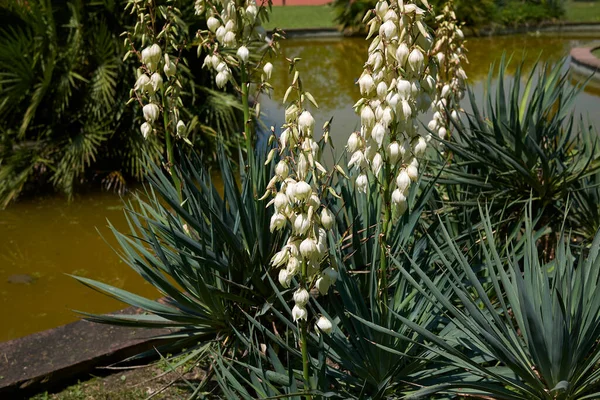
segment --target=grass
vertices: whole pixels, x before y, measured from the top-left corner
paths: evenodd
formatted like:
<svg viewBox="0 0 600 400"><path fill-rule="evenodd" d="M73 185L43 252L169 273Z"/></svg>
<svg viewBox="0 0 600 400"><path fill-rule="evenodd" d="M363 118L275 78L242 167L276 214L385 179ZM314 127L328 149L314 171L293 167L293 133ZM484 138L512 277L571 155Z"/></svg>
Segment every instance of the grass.
<svg viewBox="0 0 600 400"><path fill-rule="evenodd" d="M592 54L598 58L600 58L600 48L594 50L593 49Z"/></svg>
<svg viewBox="0 0 600 400"><path fill-rule="evenodd" d="M273 6L270 21L264 25L267 30L275 28L286 29L326 28L333 28L337 25L334 22L334 16L331 8L325 4L321 6Z"/></svg>
<svg viewBox="0 0 600 400"><path fill-rule="evenodd" d="M600 22L600 1L569 1L566 6L566 20L570 22Z"/></svg>
<svg viewBox="0 0 600 400"><path fill-rule="evenodd" d="M204 370L193 364L182 366L179 370L173 371L161 360L146 367L127 370L103 377L98 377L72 385L56 393L43 393L33 396L28 400L133 400L146 399L150 396L155 400L177 400L189 398L193 391L191 387L187 385L185 381L195 384L199 383L205 375Z"/></svg>

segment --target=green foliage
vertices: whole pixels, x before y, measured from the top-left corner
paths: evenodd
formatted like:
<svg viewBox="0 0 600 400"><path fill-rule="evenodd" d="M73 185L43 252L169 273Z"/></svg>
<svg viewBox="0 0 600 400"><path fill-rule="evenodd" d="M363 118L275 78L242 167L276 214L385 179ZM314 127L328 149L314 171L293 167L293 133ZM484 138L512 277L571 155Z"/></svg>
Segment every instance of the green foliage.
<svg viewBox="0 0 600 400"><path fill-rule="evenodd" d="M10 0L0 6L0 132L0 207L5 206L25 190L51 187L71 197L77 185L91 179L102 179L105 186L121 190L131 178L142 179L144 169L142 153L160 155L163 141L155 137L145 142L139 131L141 120L135 104L126 105L135 80L135 61L122 61L125 50L120 34L135 22L135 17L123 11L123 2L101 1L89 3L77 0L56 3L45 0L28 1ZM220 131L228 142L234 142L234 132L240 127L235 117L239 109L238 101L233 95L211 92L211 80L205 80L209 87L193 86L203 84L202 71L193 75L185 66L190 51L185 51L182 65L189 88L185 91L188 107L184 112L199 116L190 127L195 144L205 149L206 156L215 156L215 131ZM193 4L185 3L184 10L191 20L183 22L185 29L200 25L201 21L194 19Z"/></svg>
<svg viewBox="0 0 600 400"><path fill-rule="evenodd" d="M533 203L534 217L543 226L547 225L555 232L560 232L562 221L559 217L567 210L565 222L567 229L573 231L576 239L588 239L594 236L600 225L600 216L597 209L598 194L596 182L600 164L600 156L597 151L597 132L573 116L572 104L580 88L571 86L567 72L563 72L563 64L535 67L525 80L520 65L509 84L504 78L506 63L503 59L498 68L498 77L492 88L494 68L492 67L488 81L489 92L482 107L471 91L470 106L473 111L467 117L466 126L456 124L456 133L450 141L444 143L451 154L450 165L445 167L442 178L447 188L447 205L457 209L459 215L464 215L466 208L476 207L479 202L489 205L493 221L519 222L523 214L523 207L530 199ZM471 222L477 223L476 212Z"/></svg>
<svg viewBox="0 0 600 400"><path fill-rule="evenodd" d="M458 368L464 369L481 378L477 383L449 382L438 389L502 399L590 399L600 396L599 371L596 366L600 358L600 346L597 340L600 330L600 296L597 288L600 283L600 232L596 237L590 251L586 252L580 247L573 252L566 237L561 237L556 250L556 258L548 264L541 264L537 241L542 233L533 231L533 222L528 215L524 218L525 226L520 237L507 240L496 233L490 215L482 212L483 226L478 246L479 255L472 258L465 255L463 250L444 229L445 241L449 246L448 250L437 249L440 259L440 266L451 279L452 297L439 291L439 285L415 262L411 267L422 280L414 286L425 294L451 318L448 325L457 332L455 341L422 329L411 321L401 318L434 345L436 352ZM458 303L452 301L453 296L459 299Z"/></svg>

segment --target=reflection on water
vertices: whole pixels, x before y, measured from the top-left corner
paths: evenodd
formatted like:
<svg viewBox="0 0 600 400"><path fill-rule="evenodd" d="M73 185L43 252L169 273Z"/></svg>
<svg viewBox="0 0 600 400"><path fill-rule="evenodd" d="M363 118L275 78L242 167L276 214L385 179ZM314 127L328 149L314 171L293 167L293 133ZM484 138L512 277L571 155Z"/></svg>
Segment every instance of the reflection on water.
<svg viewBox="0 0 600 400"><path fill-rule="evenodd" d="M41 198L12 205L5 211L0 211L0 316L4 329L0 330L0 341L17 337L72 321L77 318L70 310L75 309L99 313L115 310L124 306L80 285L64 274L84 275L150 297L158 296L155 290L123 263L119 259L109 246L115 244L107 225L107 218L120 230L127 231L120 199L114 194L81 195L71 204L60 198ZM367 49L367 42L361 38L337 39L298 39L286 41L282 44L283 57L299 57L303 59L300 65L305 88L315 96L321 108L313 113L319 127L333 115L332 136L338 152L342 150L349 132L357 128L358 120L351 107L360 95L354 83L361 73ZM569 54L570 47L588 42L596 37L542 36L513 36L515 37L475 38L468 40L470 64L466 69L476 95L481 98L490 63L499 60L503 52L514 53L514 61L519 61L524 53L528 68L540 55L541 60L557 61ZM280 127L283 119L282 96L291 82L285 61L279 59L276 63L272 84L276 89L273 99L262 99L267 123ZM580 95L576 104L578 111L590 115L595 123L600 122L600 100L598 91L592 90ZM517 65L513 62L508 71L509 76Z"/></svg>
<svg viewBox="0 0 600 400"><path fill-rule="evenodd" d="M358 128L359 119L352 110L352 106L359 98L359 91L355 82L361 74L369 42L361 38L327 38L325 39L296 39L284 41L282 45L283 56L289 58L298 57L302 59L299 68L303 80L304 88L313 94L320 106L319 110L312 110L318 127L333 116L332 135L336 148L342 148L349 133ZM523 60L525 73L529 71L536 60L556 62L567 56L572 48L598 39L596 35L524 35L478 38L470 38L466 43L470 63L465 69L469 78L469 82L478 99L482 99L484 83L486 81L491 63L499 63L503 53L513 57L506 72L508 76L513 74L518 64ZM287 73L287 64L282 58L275 62L273 81L275 92L271 99L263 99L263 109L267 110L265 119L268 125L280 126L283 122L283 108L281 100L285 91L291 82L291 78ZM575 104L577 111L600 121L597 111L600 110L600 101L597 90L590 86L578 98Z"/></svg>

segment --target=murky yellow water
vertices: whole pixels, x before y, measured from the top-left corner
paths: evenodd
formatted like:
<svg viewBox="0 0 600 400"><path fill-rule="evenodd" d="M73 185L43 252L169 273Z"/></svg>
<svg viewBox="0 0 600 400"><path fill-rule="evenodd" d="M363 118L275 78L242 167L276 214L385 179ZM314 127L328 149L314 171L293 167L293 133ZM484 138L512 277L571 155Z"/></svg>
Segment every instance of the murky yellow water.
<svg viewBox="0 0 600 400"><path fill-rule="evenodd" d="M100 280L145 296L154 297L159 296L156 291L118 259L109 246L115 244L106 222L107 218L119 229L126 230L120 197L108 193L79 195L71 205L59 197L39 198L14 204L0 214L0 341L11 339L72 321L77 318L72 309L101 313L118 309L124 306L77 283L65 274L76 274ZM357 120L351 108L359 94L354 82L361 72L367 46L365 40L357 39L288 40L283 46L284 57L302 57L301 69L305 88L313 93L321 107L314 113L318 126L334 116L332 136L339 151L343 146L348 134L357 127ZM535 61L542 50L541 59L557 61L568 54L571 47L594 40L596 36L522 36L470 39L468 44L470 64L466 69L476 93L480 95L491 62L498 60L504 51L515 54L514 58L520 60L524 51L528 65ZM273 85L277 88L272 100L263 100L267 123L278 125L283 119L282 96L290 82L285 62L276 63ZM600 93L591 91L582 94L576 104L578 111L588 114L597 125L600 121ZM31 278L34 282L20 283Z"/></svg>

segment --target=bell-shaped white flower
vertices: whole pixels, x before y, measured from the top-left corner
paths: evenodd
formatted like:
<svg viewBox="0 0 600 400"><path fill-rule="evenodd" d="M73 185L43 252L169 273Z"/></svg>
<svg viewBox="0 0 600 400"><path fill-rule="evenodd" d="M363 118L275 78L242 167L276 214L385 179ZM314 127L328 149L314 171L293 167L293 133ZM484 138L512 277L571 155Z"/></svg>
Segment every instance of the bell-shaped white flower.
<svg viewBox="0 0 600 400"><path fill-rule="evenodd" d="M372 171L375 176L378 176L380 171L381 171L383 164L383 159L380 153L376 153L374 156L372 162L371 160L371 165Z"/></svg>
<svg viewBox="0 0 600 400"><path fill-rule="evenodd" d="M308 230L310 228L311 222L308 215L309 214L303 213L296 215L293 226L294 228L294 233L298 235L304 235Z"/></svg>
<svg viewBox="0 0 600 400"><path fill-rule="evenodd" d="M411 70L414 74L420 74L423 68L424 58L424 56L422 52L418 48L414 48L410 53L408 59L408 64Z"/></svg>
<svg viewBox="0 0 600 400"><path fill-rule="evenodd" d="M293 295L293 299L296 305L300 307L304 307L309 301L310 297L309 292L304 288L299 288Z"/></svg>
<svg viewBox="0 0 600 400"><path fill-rule="evenodd" d="M348 168L353 168L351 167L355 166L358 168L360 167L364 159L364 155L362 151L358 150L353 153L349 162L348 163Z"/></svg>
<svg viewBox="0 0 600 400"><path fill-rule="evenodd" d="M384 0L382 1L378 1L375 6L375 11L378 17L383 19L389 8L388 2Z"/></svg>
<svg viewBox="0 0 600 400"><path fill-rule="evenodd" d="M330 212L327 208L323 208L320 215L321 225L326 229L330 229L333 227L334 221L334 217L331 211Z"/></svg>
<svg viewBox="0 0 600 400"><path fill-rule="evenodd" d="M162 54L161 47L156 43L142 50L141 55L142 62L143 62L151 72L155 71L161 58Z"/></svg>
<svg viewBox="0 0 600 400"><path fill-rule="evenodd" d="M353 153L357 148L359 143L359 139L357 133L355 132L353 132L350 136L347 143L347 148L348 152Z"/></svg>
<svg viewBox="0 0 600 400"><path fill-rule="evenodd" d="M447 129L443 127L440 127L438 131L438 137L443 140L447 139Z"/></svg>
<svg viewBox="0 0 600 400"><path fill-rule="evenodd" d="M210 31L214 33L221 25L221 22L216 18L212 16L207 19L207 26Z"/></svg>
<svg viewBox="0 0 600 400"><path fill-rule="evenodd" d="M163 87L163 80L161 76L158 72L154 72L156 73L153 73L150 79L150 84L151 84L154 91L156 92L162 89Z"/></svg>
<svg viewBox="0 0 600 400"><path fill-rule="evenodd" d="M230 78L230 74L227 70L223 70L223 71L217 73L215 80L216 82L217 87L222 88L226 85Z"/></svg>
<svg viewBox="0 0 600 400"><path fill-rule="evenodd" d="M280 160L276 166L275 171L276 176L283 180L287 178L289 174L289 168L288 163L284 160Z"/></svg>
<svg viewBox="0 0 600 400"><path fill-rule="evenodd" d="M366 105L362 108L361 113L361 123L364 127L369 128L373 127L373 126L375 122L375 115L372 109L369 105Z"/></svg>
<svg viewBox="0 0 600 400"><path fill-rule="evenodd" d="M295 195L296 199L300 200L304 200L309 198L312 194L312 190L311 186L307 183L303 181L301 181L295 184Z"/></svg>
<svg viewBox="0 0 600 400"><path fill-rule="evenodd" d="M317 330L329 335L333 330L333 326L331 322L326 317L322 316L317 320L316 325Z"/></svg>
<svg viewBox="0 0 600 400"><path fill-rule="evenodd" d="M284 215L280 213L276 213L271 217L270 226L270 231L273 232L276 230L279 230L285 227L286 221L286 219Z"/></svg>
<svg viewBox="0 0 600 400"><path fill-rule="evenodd" d="M306 259L314 259L317 255L318 257L318 251L317 244L314 239L310 238L306 238L301 242L299 250L300 250L300 254Z"/></svg>
<svg viewBox="0 0 600 400"><path fill-rule="evenodd" d="M423 137L419 137L414 147L414 152L415 156L419 157L423 155L425 152L427 148L427 142Z"/></svg>
<svg viewBox="0 0 600 400"><path fill-rule="evenodd" d="M368 180L366 175L364 174L360 174L356 179L356 186L358 191L366 194L368 185Z"/></svg>
<svg viewBox="0 0 600 400"><path fill-rule="evenodd" d="M286 267L287 271L291 276L295 276L296 274L300 272L301 264L298 258L294 256L290 256Z"/></svg>
<svg viewBox="0 0 600 400"><path fill-rule="evenodd" d="M393 165L395 165L401 157L400 146L395 140L394 142L390 143L387 148L387 154L389 162Z"/></svg>
<svg viewBox="0 0 600 400"><path fill-rule="evenodd" d="M151 103L147 104L143 107L143 112L144 118L147 122L152 123L157 120L160 113L159 107L155 104Z"/></svg>
<svg viewBox="0 0 600 400"><path fill-rule="evenodd" d="M280 211L282 210L289 204L287 196L283 193L280 192L276 194L274 201L275 210L279 212Z"/></svg>
<svg viewBox="0 0 600 400"><path fill-rule="evenodd" d="M338 271L331 267L328 267L323 270L322 275L327 277L332 284L336 282L338 278L339 274Z"/></svg>
<svg viewBox="0 0 600 400"><path fill-rule="evenodd" d="M255 4L250 4L246 9L245 11L246 15L252 24L253 23L254 23L258 13L258 10Z"/></svg>
<svg viewBox="0 0 600 400"><path fill-rule="evenodd" d="M288 289L291 283L291 280L294 276L290 275L286 269L281 269L279 272L278 279L281 286Z"/></svg>
<svg viewBox="0 0 600 400"><path fill-rule="evenodd" d="M272 71L273 71L273 67L272 63L268 62L264 65L263 70L264 74L267 80L271 79Z"/></svg>
<svg viewBox="0 0 600 400"><path fill-rule="evenodd" d="M315 285L321 295L326 295L332 283L328 277L324 275L322 275L316 280Z"/></svg>
<svg viewBox="0 0 600 400"><path fill-rule="evenodd" d="M298 119L298 125L300 132L306 135L311 135L314 127L315 121L310 112L305 110L300 115Z"/></svg>
<svg viewBox="0 0 600 400"><path fill-rule="evenodd" d="M379 31L380 34L384 39L389 40L393 39L396 35L397 31L397 27L395 22L391 20L388 20L382 24Z"/></svg>
<svg viewBox="0 0 600 400"><path fill-rule="evenodd" d="M418 170L417 166L411 164L407 166L406 171L408 175L412 181L417 181L418 179Z"/></svg>
<svg viewBox="0 0 600 400"><path fill-rule="evenodd" d="M368 73L364 73L359 79L358 82L361 94L365 96L369 95L374 88L375 87L375 83L372 76Z"/></svg>
<svg viewBox="0 0 600 400"><path fill-rule="evenodd" d="M411 181L411 179L406 169L402 169L399 173L396 179L396 185L399 190L403 193L406 193L410 185Z"/></svg>
<svg viewBox="0 0 600 400"><path fill-rule="evenodd" d="M400 67L403 68L405 65L410 53L410 50L406 44L406 43L403 42L398 45L398 47L396 51L396 59Z"/></svg>
<svg viewBox="0 0 600 400"><path fill-rule="evenodd" d="M399 79L396 86L398 91L398 95L399 95L401 99L405 100L410 98L412 93L412 89L411 84L408 80L400 79Z"/></svg>
<svg viewBox="0 0 600 400"><path fill-rule="evenodd" d="M306 308L295 305L292 310L292 315L294 323L295 322L302 319L307 320L307 316L308 314Z"/></svg>
<svg viewBox="0 0 600 400"><path fill-rule="evenodd" d="M247 63L249 59L249 51L247 47L242 45L242 46L239 47L236 54L237 56L242 62Z"/></svg>
<svg viewBox="0 0 600 400"><path fill-rule="evenodd" d="M141 74L136 81L134 88L136 90L147 90L146 88L150 83L150 78L145 74Z"/></svg>
<svg viewBox="0 0 600 400"><path fill-rule="evenodd" d="M223 42L224 46L229 47L235 47L237 42L235 33L232 31L227 31L224 36L223 38Z"/></svg>
<svg viewBox="0 0 600 400"><path fill-rule="evenodd" d="M380 123L376 123L371 133L372 138L374 139L378 146L379 147L381 147L383 143L385 136L386 130L384 126Z"/></svg>
<svg viewBox="0 0 600 400"><path fill-rule="evenodd" d="M141 125L140 129L144 139L147 139L149 135L152 131L152 128L150 124L146 122L145 122Z"/></svg>

